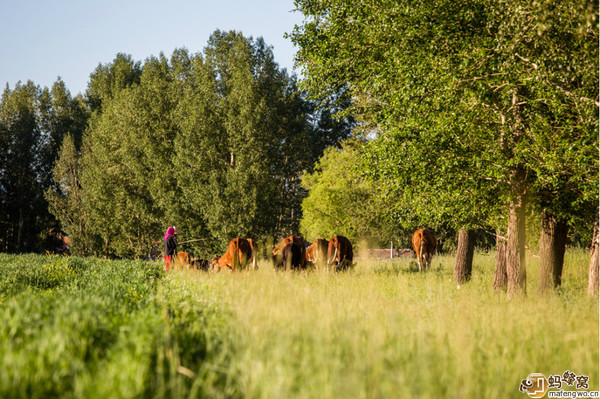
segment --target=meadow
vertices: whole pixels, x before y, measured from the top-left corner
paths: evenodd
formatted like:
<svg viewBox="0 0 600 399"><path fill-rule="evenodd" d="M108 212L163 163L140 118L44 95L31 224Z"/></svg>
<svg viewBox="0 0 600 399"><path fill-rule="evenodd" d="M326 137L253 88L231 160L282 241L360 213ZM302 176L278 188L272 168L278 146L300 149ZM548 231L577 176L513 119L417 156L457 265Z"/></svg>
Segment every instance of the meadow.
<svg viewBox="0 0 600 399"><path fill-rule="evenodd" d="M562 289L543 297L537 297L538 258L528 256L527 297L510 301L492 289L494 253L476 253L472 281L459 287L452 282L453 256L435 256L430 271L418 274L414 259L358 260L354 270L347 273L275 273L267 261L259 262L259 271L212 274L182 270L165 274L160 263L152 262L52 256L0 254L0 398L97 398L118 397L178 398L195 397L226 398L526 398L519 390L520 382L532 373L561 375L566 371L589 376L590 390L599 390L598 300L586 297L588 252L571 248L566 255Z"/></svg>

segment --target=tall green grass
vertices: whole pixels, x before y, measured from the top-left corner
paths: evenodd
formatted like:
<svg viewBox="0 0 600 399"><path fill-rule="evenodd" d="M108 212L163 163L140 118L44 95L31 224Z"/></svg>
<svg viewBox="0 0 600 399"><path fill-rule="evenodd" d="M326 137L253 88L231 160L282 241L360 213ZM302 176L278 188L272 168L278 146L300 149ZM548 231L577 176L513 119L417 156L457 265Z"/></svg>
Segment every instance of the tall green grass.
<svg viewBox="0 0 600 399"><path fill-rule="evenodd" d="M165 275L160 264L137 261L113 261L91 258L0 255L0 398L76 398L137 397L160 398L200 397L221 398L439 398L525 398L518 390L520 382L531 373L560 374L567 370L590 376L590 389L598 390L598 300L585 297L589 256L586 251L569 250L566 257L562 288L543 297L537 297L538 258L528 257L527 297L510 301L492 289L494 253L476 254L472 281L458 288L452 281L452 256L434 256L431 270L418 274L414 260L359 261L353 271L346 273L276 273L268 263L261 263L259 271L214 274L178 271Z"/></svg>
<svg viewBox="0 0 600 399"><path fill-rule="evenodd" d="M231 353L220 349L224 341L233 341L227 337L229 318L209 296L208 289L197 286L192 290L186 289L187 280L176 274L165 278L160 264L137 261L112 261L90 258L28 255L24 256L0 255L0 365L0 398L77 398L184 397L192 393L226 392L226 375L220 362L224 360L220 353ZM202 368L206 362L214 363L216 370ZM201 370L204 384L194 384Z"/></svg>

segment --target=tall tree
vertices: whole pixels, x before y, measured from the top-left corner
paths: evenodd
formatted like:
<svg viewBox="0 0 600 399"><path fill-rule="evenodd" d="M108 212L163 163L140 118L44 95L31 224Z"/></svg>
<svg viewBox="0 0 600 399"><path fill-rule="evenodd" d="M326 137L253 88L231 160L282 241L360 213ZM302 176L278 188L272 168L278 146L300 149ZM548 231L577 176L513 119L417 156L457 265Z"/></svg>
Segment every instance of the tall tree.
<svg viewBox="0 0 600 399"><path fill-rule="evenodd" d="M308 240L324 237L328 238L334 235L344 235L353 242L364 240L375 246L388 245L390 239L398 240L402 227L398 224L386 218L386 206L385 195L379 192L375 184L361 176L356 160L361 158L364 149L361 141L353 140L346 140L340 149L336 147L329 147L317 163L313 172L304 174L302 180L302 186L308 190L308 195L302 202L303 217L300 226L300 231Z"/></svg>
<svg viewBox="0 0 600 399"><path fill-rule="evenodd" d="M172 93L176 86L172 84L174 79L168 60L162 55L158 58L151 58L146 61L139 84L123 88L103 103L103 112L95 114L84 142L81 164L80 181L85 194L85 209L88 215L87 227L93 234L102 237L102 248L97 249L101 254L134 257L146 254L152 242L160 238L160 231L166 223L165 214L171 207L176 208L177 191L172 169L173 140L176 134L176 128L172 113L177 104L177 96Z"/></svg>
<svg viewBox="0 0 600 399"><path fill-rule="evenodd" d="M595 221L594 228L591 246L591 256L589 269L588 274L588 286L587 290L588 296L597 297L599 289L599 282L600 266L599 257L600 245L598 219Z"/></svg>
<svg viewBox="0 0 600 399"><path fill-rule="evenodd" d="M3 134L2 163L0 167L0 194L2 229L2 250L10 252L23 252L32 250L35 238L40 229L35 222L36 217L42 213L43 204L40 196L42 189L36 170L39 165L36 154L41 144L41 133L37 115L37 103L39 95L39 87L30 81L24 85L18 83L12 92L7 86L3 94L0 105L0 122Z"/></svg>
<svg viewBox="0 0 600 399"><path fill-rule="evenodd" d="M577 163L584 158L593 166L598 160L588 154L597 152L591 146L597 111L597 4L584 0L568 5L558 1L541 3L476 0L459 4L449 1L432 3L396 2L364 2L351 4L340 1L296 1L297 8L306 15L305 23L294 30L291 38L299 46L298 61L306 70L305 87L322 96L348 86L352 91L355 110L367 124L367 128L380 130L379 147L395 146L404 147L401 164L390 160L387 169L379 169L378 175L417 180L417 190L435 194L443 191L426 189L436 186L436 180L431 184L427 177L438 176L457 184L443 185L447 194L436 198L433 209L438 210L440 205L454 210L457 216L482 207L492 221L501 215L495 209L501 209L508 227L506 255L509 296L526 292L524 253L525 215L528 200L543 176L538 169L539 159L534 159L529 151L532 143L551 142L552 133L560 135L566 130L584 138L585 147L569 169L578 169ZM566 59L580 60L581 71L558 67ZM542 122L549 113L561 116L553 121L552 129L541 129ZM459 199L467 192L476 194L470 198L481 204L475 208L469 202ZM577 123L560 112L562 106L582 119ZM563 83L577 78L578 74L585 77L572 89ZM430 173L419 179L423 164L431 166L436 173ZM450 167L453 163L466 165L468 171ZM543 156L553 153L537 145ZM495 204L487 201L497 191ZM585 195L597 198L597 189ZM382 158L379 166L389 160Z"/></svg>
<svg viewBox="0 0 600 399"><path fill-rule="evenodd" d="M101 110L104 102L111 99L123 89L139 83L142 74L141 63L133 60L131 56L122 53L118 53L112 62L105 64L99 64L95 70L90 75L90 80L85 94L86 100L92 111L96 111Z"/></svg>
<svg viewBox="0 0 600 399"><path fill-rule="evenodd" d="M176 224L184 238L204 238L195 248L197 254L215 255L235 236L250 236L259 240L293 229L300 217L300 202L304 195L299 183L301 171L311 168L322 144L316 128L309 124L310 106L297 89L295 78L289 76L275 64L271 48L261 39L249 39L237 32L215 31L202 54L189 55L186 50L175 50L169 60L164 55L144 61L139 79L125 79L126 84L105 83L124 81L113 76L124 71L123 76L136 77L136 64L127 57L116 57L115 64L99 67L90 86L88 101L99 100L83 140L77 175L83 199L82 211L86 214L85 224L95 253L111 256L143 256L153 243L161 237L165 226ZM71 163L66 146L57 181L65 181L67 167ZM74 223L62 215L63 223Z"/></svg>
<svg viewBox="0 0 600 399"><path fill-rule="evenodd" d="M49 205L49 210L61 224L61 229L63 229L69 238L71 254L84 256L94 254L94 248L98 247L99 236L93 234L92 230L88 228L89 214L86 210L85 193L82 189L80 181L81 161L80 151L74 138L69 134L63 140L58 159L53 168L53 177L55 184L46 191L45 195Z"/></svg>
<svg viewBox="0 0 600 399"><path fill-rule="evenodd" d="M53 250L51 240L47 240L51 228L59 227L55 219L49 212L44 192L52 186L52 169L64 136L71 133L74 137L80 137L85 126L87 115L86 109L80 97L72 99L60 77L51 89L41 88L30 81L25 84L18 83L13 91L8 88L4 91L0 105L0 132L2 132L0 156L0 185L1 219L4 226L0 241L4 251L19 252Z"/></svg>

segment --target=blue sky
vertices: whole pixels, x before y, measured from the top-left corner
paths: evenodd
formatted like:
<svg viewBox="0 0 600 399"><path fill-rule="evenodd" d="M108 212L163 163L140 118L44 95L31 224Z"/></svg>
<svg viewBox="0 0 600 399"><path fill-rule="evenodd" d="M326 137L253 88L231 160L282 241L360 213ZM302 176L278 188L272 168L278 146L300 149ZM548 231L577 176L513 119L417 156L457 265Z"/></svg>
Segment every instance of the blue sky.
<svg viewBox="0 0 600 399"><path fill-rule="evenodd" d="M245 36L255 38L262 36L267 44L273 47L276 63L293 73L293 58L296 50L290 41L282 36L292 31L294 25L302 23L302 15L298 12L291 12L294 8L293 0L262 0L244 1L222 0L203 1L177 0L156 1L100 0L1 0L0 5L0 77L1 91L8 84L12 90L17 82L31 80L38 85L50 87L60 76L73 96L86 90L90 74L98 65L111 62L118 52L129 54L137 61L142 61L151 56L157 56L162 52L169 57L174 49L184 47L192 53L202 52L210 35L217 29L241 31Z"/></svg>

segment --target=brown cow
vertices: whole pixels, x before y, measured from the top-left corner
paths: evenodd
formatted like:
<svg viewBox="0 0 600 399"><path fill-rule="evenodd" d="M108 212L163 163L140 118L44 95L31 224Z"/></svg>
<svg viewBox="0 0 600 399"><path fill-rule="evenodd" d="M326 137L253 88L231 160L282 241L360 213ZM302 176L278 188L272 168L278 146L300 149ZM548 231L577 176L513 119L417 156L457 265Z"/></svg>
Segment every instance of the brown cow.
<svg viewBox="0 0 600 399"><path fill-rule="evenodd" d="M306 266L306 260L305 255L306 249L304 241L302 238L296 235L290 235L282 240L282 241L273 248L273 262L276 267L280 265L281 258L284 247L293 242L299 247L301 253L301 257L300 268L305 270Z"/></svg>
<svg viewBox="0 0 600 399"><path fill-rule="evenodd" d="M434 234L431 230L424 228L416 231L413 235L412 242L415 253L416 254L419 266L419 270L430 268L431 263L431 259L435 251L436 247L436 238Z"/></svg>
<svg viewBox="0 0 600 399"><path fill-rule="evenodd" d="M300 247L295 243L291 242L284 247L282 251L282 267L286 270L301 270L301 266L302 254Z"/></svg>
<svg viewBox="0 0 600 399"><path fill-rule="evenodd" d="M191 264L190 261L190 257L188 253L186 252L178 252L175 257L174 264L175 268L182 268L189 269Z"/></svg>
<svg viewBox="0 0 600 399"><path fill-rule="evenodd" d="M225 254L219 258L213 258L212 263L215 273L223 269L228 269L231 271L238 269L243 269L247 268L248 262L251 261L252 255L252 249L250 243L244 238L238 238L231 239Z"/></svg>
<svg viewBox="0 0 600 399"><path fill-rule="evenodd" d="M333 264L333 271L343 270L352 265L353 257L353 252L351 243L346 237L337 235L331 238L328 245L327 258L327 267L329 270L329 265Z"/></svg>
<svg viewBox="0 0 600 399"><path fill-rule="evenodd" d="M329 241L324 238L320 238L315 240L312 244L307 247L305 257L307 262L311 263L319 270L322 266L326 264L327 258L327 253Z"/></svg>
<svg viewBox="0 0 600 399"><path fill-rule="evenodd" d="M211 261L207 259L200 259L192 258L190 264L191 262L191 267L196 270L208 271L209 270L211 265Z"/></svg>
<svg viewBox="0 0 600 399"><path fill-rule="evenodd" d="M190 254L186 252L178 252L175 258L174 265L177 268L183 268L187 270L201 270L208 271L211 263L208 259L199 259L195 258Z"/></svg>

